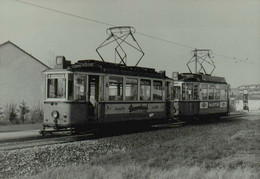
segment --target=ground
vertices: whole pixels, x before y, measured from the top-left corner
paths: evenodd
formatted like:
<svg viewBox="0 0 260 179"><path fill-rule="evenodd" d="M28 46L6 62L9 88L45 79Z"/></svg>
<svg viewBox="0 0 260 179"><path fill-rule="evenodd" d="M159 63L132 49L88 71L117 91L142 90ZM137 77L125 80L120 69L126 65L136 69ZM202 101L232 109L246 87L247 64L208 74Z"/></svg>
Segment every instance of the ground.
<svg viewBox="0 0 260 179"><path fill-rule="evenodd" d="M239 117L215 122L195 124L176 128L168 128L125 135L121 135L112 137L104 137L99 139L63 144L10 151L0 151L1 164L0 171L1 177L11 177L15 176L27 178L30 176L32 178L237 178L260 178L260 113L255 112L246 117Z"/></svg>

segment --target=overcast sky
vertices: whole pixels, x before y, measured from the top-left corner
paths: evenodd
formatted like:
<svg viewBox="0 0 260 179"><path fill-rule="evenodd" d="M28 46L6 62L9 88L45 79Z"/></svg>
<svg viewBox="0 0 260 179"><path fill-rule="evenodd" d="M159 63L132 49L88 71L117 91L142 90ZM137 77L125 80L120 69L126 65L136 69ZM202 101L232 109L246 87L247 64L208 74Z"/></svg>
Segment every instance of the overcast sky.
<svg viewBox="0 0 260 179"><path fill-rule="evenodd" d="M144 57L140 64L142 66L154 68L157 70L166 70L169 77L173 71L188 72L186 64L191 57L191 53L192 49L179 45L173 43L177 43L192 47L210 49L214 52L214 61L217 67L213 74L217 76L224 76L228 82L234 87L245 84L260 84L260 0L169 0L72 0L22 0L37 5L109 24L134 26L137 32L153 36L173 42L171 43L147 37L139 34L134 35L145 53ZM55 12L23 3L13 0L0 0L0 44L9 40L11 41L47 65L51 65L51 61L58 55L64 55L68 59L74 62L81 59L100 59L95 50L108 36L105 31L110 26ZM137 60L128 58L129 64L134 64ZM114 59L107 59L113 63Z"/></svg>

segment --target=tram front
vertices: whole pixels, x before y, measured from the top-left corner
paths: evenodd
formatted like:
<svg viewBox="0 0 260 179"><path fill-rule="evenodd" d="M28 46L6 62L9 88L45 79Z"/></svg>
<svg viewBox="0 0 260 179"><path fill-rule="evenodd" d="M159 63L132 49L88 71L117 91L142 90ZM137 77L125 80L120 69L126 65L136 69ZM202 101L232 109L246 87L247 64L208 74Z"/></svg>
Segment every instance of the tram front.
<svg viewBox="0 0 260 179"><path fill-rule="evenodd" d="M64 129L71 128L78 128L83 127L87 122L87 112L89 107L87 100L86 94L87 89L86 80L86 75L83 75L72 72L70 69L67 69L68 63L66 66L66 61L64 57L57 57L56 61L56 65L54 69L49 70L45 71L45 88L44 113L43 129L42 133L46 132L45 128L48 127L54 128L54 131L58 131Z"/></svg>

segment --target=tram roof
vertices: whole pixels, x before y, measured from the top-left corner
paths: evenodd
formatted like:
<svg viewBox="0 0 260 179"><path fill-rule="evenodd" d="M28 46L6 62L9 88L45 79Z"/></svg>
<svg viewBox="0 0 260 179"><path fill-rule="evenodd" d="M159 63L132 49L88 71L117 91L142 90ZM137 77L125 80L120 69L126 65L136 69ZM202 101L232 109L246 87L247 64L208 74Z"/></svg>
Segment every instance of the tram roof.
<svg viewBox="0 0 260 179"><path fill-rule="evenodd" d="M179 73L178 79L184 81L199 82L203 82L220 83L227 84L227 83L224 77L213 76L204 74L199 74L185 73L181 73L180 75Z"/></svg>
<svg viewBox="0 0 260 179"><path fill-rule="evenodd" d="M118 64L114 63L106 62L95 60L80 60L74 64L69 65L66 69L67 70L75 72L87 72L104 73L121 75L138 76L143 77L160 78L164 78L162 79L168 78L165 74L165 72L158 72L154 70L156 69L150 68L140 67L130 66L126 66L122 64Z"/></svg>

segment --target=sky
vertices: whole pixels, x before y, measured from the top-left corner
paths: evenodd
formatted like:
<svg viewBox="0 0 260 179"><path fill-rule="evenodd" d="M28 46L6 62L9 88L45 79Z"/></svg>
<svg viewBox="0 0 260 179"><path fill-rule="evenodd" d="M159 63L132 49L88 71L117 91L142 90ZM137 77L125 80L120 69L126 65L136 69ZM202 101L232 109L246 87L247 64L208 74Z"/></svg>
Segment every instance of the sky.
<svg viewBox="0 0 260 179"><path fill-rule="evenodd" d="M191 58L193 48L202 49L209 49L213 51L213 58L216 68L212 75L225 77L228 83L233 87L249 84L260 84L260 0L198 0L194 1L190 0L89 0L24 0L20 1L12 0L0 0L0 44L9 40L23 49L47 65L51 67L56 56L63 55L69 60L73 62L84 59L92 59L101 60L96 52L96 48L108 37L106 30L110 25L123 26L132 26L138 31L134 35L145 54L139 66L154 68L157 70L166 70L168 76L171 76L172 72L189 72L186 64ZM108 49L104 51L107 62L114 62L114 58L112 58L114 51ZM128 65L134 65L137 61L136 56L128 56ZM40 8L26 3L31 3L38 6L44 7L49 9ZM147 37L152 36L157 38Z"/></svg>

